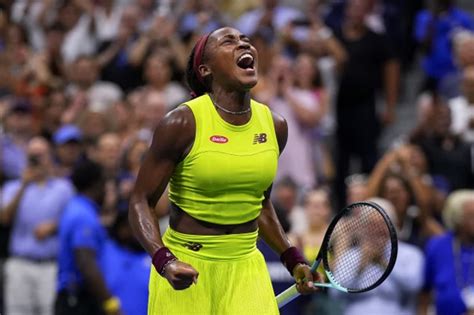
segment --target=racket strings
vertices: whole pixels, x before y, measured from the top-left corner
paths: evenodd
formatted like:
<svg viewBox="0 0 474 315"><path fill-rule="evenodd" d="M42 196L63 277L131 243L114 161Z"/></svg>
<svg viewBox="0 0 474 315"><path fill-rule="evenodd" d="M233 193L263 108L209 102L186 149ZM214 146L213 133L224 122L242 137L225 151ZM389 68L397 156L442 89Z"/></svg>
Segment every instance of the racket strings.
<svg viewBox="0 0 474 315"><path fill-rule="evenodd" d="M334 282L347 289L354 291L359 291L369 288L382 278L389 264L392 244L389 229L382 214L374 208L368 205L358 205L351 209L348 216L341 218L337 223L332 232L327 245L327 255L324 262Z"/></svg>

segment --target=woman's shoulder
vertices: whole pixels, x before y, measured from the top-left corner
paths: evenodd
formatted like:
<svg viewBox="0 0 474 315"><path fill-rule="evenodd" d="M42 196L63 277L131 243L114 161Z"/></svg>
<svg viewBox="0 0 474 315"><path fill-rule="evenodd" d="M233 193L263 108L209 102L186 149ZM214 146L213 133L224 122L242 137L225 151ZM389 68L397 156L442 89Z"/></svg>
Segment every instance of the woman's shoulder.
<svg viewBox="0 0 474 315"><path fill-rule="evenodd" d="M183 104L167 113L155 129L154 138L152 147L159 148L169 151L182 151L194 140L195 130L195 122L193 112L186 104Z"/></svg>

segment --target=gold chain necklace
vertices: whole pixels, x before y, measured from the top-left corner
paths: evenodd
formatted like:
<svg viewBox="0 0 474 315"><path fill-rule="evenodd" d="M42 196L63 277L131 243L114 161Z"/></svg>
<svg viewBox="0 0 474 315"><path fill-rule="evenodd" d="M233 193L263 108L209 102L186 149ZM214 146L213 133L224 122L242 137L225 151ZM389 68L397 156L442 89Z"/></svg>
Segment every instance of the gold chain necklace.
<svg viewBox="0 0 474 315"><path fill-rule="evenodd" d="M216 103L210 93L209 95L210 99L214 106L226 113L234 115L242 115L247 113L250 112L251 108L250 106L246 109L242 111L231 111L226 109L222 107Z"/></svg>

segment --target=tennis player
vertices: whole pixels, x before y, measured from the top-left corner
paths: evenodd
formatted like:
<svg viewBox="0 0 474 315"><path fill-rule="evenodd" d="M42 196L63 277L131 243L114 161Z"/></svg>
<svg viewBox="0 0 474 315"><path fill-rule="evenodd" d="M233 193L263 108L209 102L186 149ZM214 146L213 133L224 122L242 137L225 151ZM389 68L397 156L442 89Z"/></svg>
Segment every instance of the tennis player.
<svg viewBox="0 0 474 315"><path fill-rule="evenodd" d="M278 157L285 145L287 137L287 125L284 119L250 98L250 89L257 84L257 52L247 37L235 29L226 27L217 30L199 39L191 53L187 67L186 80L195 98L167 114L156 129L151 147L144 158L131 199L129 217L135 234L152 258L154 267L151 272L148 314L278 314L278 309L263 256L256 248L257 237L261 237L280 255L282 261L296 280L298 289L303 295L317 290L312 283L317 274L312 274L304 258L296 248L291 246L279 223L269 197L272 182L276 172ZM161 239L157 220L152 209L168 184L171 204L170 227Z"/></svg>

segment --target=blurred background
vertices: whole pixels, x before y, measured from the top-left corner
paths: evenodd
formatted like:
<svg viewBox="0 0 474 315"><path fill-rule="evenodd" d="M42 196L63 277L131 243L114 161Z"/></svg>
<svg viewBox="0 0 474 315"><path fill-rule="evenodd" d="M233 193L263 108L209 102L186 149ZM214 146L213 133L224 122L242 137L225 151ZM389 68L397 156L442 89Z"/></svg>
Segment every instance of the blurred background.
<svg viewBox="0 0 474 315"><path fill-rule="evenodd" d="M239 0L18 0L0 2L0 258L1 276L0 315L51 314L56 292L57 253L60 240L57 234L62 208L75 193L69 180L76 166L87 158L100 164L107 177L100 221L108 232L108 245L103 253L103 274L111 291L122 300L123 314L145 314L150 260L132 238L126 217L128 199L143 156L150 143L154 128L166 113L191 97L182 79L189 53L198 37L222 26L233 26L249 36L259 53L259 83L252 91L253 97L287 118L289 129L288 144L280 160L272 196L280 221L294 243L303 250L308 260L314 259L331 216L346 204L375 197L390 210L399 230L400 247L399 259L391 276L378 290L354 296L324 292L311 297L303 297L283 309L282 314L447 314L474 314L474 223L474 164L474 0ZM291 278L269 247L260 243L277 293L291 284ZM165 193L156 207L163 233L167 226L168 201ZM28 313L4 312L6 300L21 301ZM13 277L20 264L26 263L27 280ZM17 282L29 281L23 289ZM47 184L56 179L60 184Z"/></svg>

